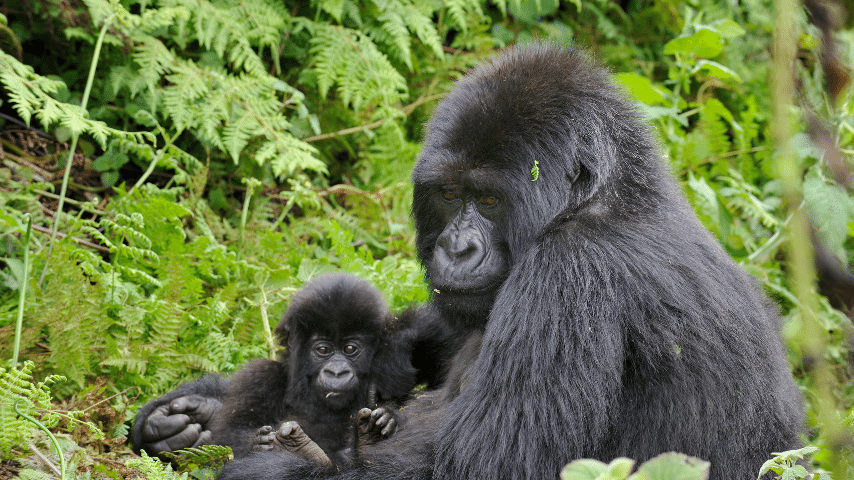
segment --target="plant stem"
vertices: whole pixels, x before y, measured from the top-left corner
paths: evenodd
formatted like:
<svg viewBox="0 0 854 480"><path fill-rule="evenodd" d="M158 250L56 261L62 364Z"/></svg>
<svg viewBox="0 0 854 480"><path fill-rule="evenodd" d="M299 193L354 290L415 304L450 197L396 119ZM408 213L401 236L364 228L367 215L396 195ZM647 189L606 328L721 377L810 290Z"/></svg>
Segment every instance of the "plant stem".
<svg viewBox="0 0 854 480"><path fill-rule="evenodd" d="M43 269L38 282L40 286L44 279L49 263L56 233L58 229L58 224L63 211L64 203L76 146L79 138L79 132L74 132L65 168L58 204L49 242L48 252ZM81 111L85 114L100 54L101 49L105 36L114 16L112 15L105 20L95 45L92 62L83 95L81 101Z"/></svg>
<svg viewBox="0 0 854 480"><path fill-rule="evenodd" d="M277 352L277 345L272 333L267 310L268 303L263 282L260 289L260 296L259 309L261 314L265 337L268 346L270 359L275 360Z"/></svg>
<svg viewBox="0 0 854 480"><path fill-rule="evenodd" d="M184 129L182 129L170 138L167 138L167 141L164 146L156 151L150 164L134 186L133 189L138 189L153 172L157 165L164 156L169 148L173 145L176 139L180 136Z"/></svg>
<svg viewBox="0 0 854 480"><path fill-rule="evenodd" d="M13 408L17 414L34 424L48 435L60 459L60 479L65 480L66 476L66 464L63 453L57 440L55 437L44 425L34 418L22 412L18 409L18 405L25 400L21 399L15 403Z"/></svg>
<svg viewBox="0 0 854 480"><path fill-rule="evenodd" d="M800 327L797 336L804 361L808 364L814 383L813 389L816 399L814 406L818 422L823 428L824 443L830 454L834 478L844 478L843 474L847 468L838 450L839 446L844 444L843 429L837 417L837 406L833 393L836 382L830 370L825 354L827 341L825 328L820 323L816 290L816 275L810 221L803 205L802 184L803 168L797 161L792 145L793 127L793 101L795 90L794 73L797 66L796 55L799 32L795 15L801 8L800 2L793 0L775 0L776 24L774 30L774 64L772 89L773 107L773 131L778 157L776 165L777 174L784 184L784 198L791 215L791 220L788 224L788 253L793 289L800 312Z"/></svg>
<svg viewBox="0 0 854 480"><path fill-rule="evenodd" d="M32 229L32 216L27 213L27 227L24 242L24 259L19 288L19 297L17 317L12 363L12 368L16 367L19 354L22 333L23 315L29 277L29 246Z"/></svg>

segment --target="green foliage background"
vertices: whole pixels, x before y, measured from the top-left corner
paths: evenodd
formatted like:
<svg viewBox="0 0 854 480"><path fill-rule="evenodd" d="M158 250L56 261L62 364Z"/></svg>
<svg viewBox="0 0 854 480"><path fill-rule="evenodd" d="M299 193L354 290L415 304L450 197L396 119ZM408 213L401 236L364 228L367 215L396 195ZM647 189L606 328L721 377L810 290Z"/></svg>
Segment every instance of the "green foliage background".
<svg viewBox="0 0 854 480"><path fill-rule="evenodd" d="M837 440L852 431L851 312L836 310L824 296L807 306L793 291L786 242L789 221L771 131L772 34L775 16L771 1L579 0L416 1L288 0L8 0L0 8L0 324L0 355L11 359L21 283L28 281L20 358L32 361L35 378L61 373L68 381L49 386L60 411L86 411L91 403L110 407L107 413L82 415L107 433L107 442L66 422L55 426L95 452L76 464L119 474L106 459L129 455L121 443L134 412L144 402L203 372L231 372L251 358L272 355L267 332L282 314L292 293L317 274L340 269L360 275L379 287L395 310L428 300L428 292L414 254L409 172L419 151L423 126L436 102L466 70L503 47L540 39L589 47L636 100L660 136L666 158L703 223L779 304L793 369L806 395L811 424L806 441L822 448L813 463L837 474L847 470L851 451ZM800 10L795 34L799 50L795 67L800 102L790 110L797 133L789 140L803 174L803 209L808 211L822 241L847 266L854 260L854 200L829 174L821 153L806 135L806 112L825 120L849 167L854 159L854 91L849 87L833 102L825 93L819 34ZM824 375L814 375L815 356L803 354L801 332L806 319L819 318ZM59 215L57 239L49 240L69 144L78 138L64 211ZM29 458L28 443L17 434L0 437L1 458ZM853 30L843 28L835 34L843 62L854 65ZM28 246L23 243L27 214L33 218L35 232ZM136 460L153 479L150 459ZM23 250L30 249L30 270L24 272Z"/></svg>

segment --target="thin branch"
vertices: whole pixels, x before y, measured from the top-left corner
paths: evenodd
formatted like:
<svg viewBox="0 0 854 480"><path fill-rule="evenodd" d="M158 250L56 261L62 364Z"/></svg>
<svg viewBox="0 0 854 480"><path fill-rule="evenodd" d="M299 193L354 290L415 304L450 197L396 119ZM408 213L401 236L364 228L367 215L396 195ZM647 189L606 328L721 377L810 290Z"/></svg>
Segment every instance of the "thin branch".
<svg viewBox="0 0 854 480"><path fill-rule="evenodd" d="M99 245L90 242L76 237L71 237L71 240L79 244L101 251L106 253L110 252L109 248ZM43 233L50 234L51 230L47 228L36 225L33 225L33 229ZM61 232L56 232L56 236L63 238L67 237L68 234Z"/></svg>
<svg viewBox="0 0 854 480"><path fill-rule="evenodd" d="M309 143L329 139L374 129L380 127L389 119L385 118L368 124L341 130L334 132L307 137L300 140ZM446 95L442 93L419 98L414 102L408 105L402 109L403 113L408 116L418 107L428 102L442 98Z"/></svg>

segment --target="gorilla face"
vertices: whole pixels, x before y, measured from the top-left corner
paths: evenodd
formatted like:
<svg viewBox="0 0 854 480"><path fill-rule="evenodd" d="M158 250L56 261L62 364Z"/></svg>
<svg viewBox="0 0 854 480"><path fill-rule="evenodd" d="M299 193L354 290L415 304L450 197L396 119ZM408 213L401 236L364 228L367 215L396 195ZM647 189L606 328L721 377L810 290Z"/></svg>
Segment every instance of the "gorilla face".
<svg viewBox="0 0 854 480"><path fill-rule="evenodd" d="M460 319L463 324L482 325L509 270L510 258L507 244L503 239L503 224L508 211L506 198L500 186L488 181L496 176L485 170L468 170L464 175L427 178L415 187L418 195L426 197L431 212L429 216L433 225L428 234L419 237L419 252L432 288L435 304L446 312Z"/></svg>
<svg viewBox="0 0 854 480"><path fill-rule="evenodd" d="M307 347L310 353L307 368L310 382L321 402L331 409L335 410L348 406L358 394L363 383L363 378L369 370L374 351L373 347L368 339L361 336L350 336L340 339L335 339L320 335L312 335L309 339Z"/></svg>

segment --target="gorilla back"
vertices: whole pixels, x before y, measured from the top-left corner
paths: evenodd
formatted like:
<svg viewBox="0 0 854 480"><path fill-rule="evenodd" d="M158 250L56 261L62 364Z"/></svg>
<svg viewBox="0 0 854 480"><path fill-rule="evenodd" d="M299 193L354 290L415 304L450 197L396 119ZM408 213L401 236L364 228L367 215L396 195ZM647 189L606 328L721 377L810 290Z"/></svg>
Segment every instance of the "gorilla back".
<svg viewBox="0 0 854 480"><path fill-rule="evenodd" d="M768 453L797 447L802 421L802 398L791 377L779 336L777 314L751 278L735 264L698 221L667 170L649 130L611 82L606 71L592 63L584 52L543 45L510 50L465 76L438 106L429 124L422 154L413 172L417 248L434 293L431 301L450 324L470 333L470 341L454 361L445 391L429 398L428 414L411 416L391 439L363 452L365 462L343 478L534 479L556 478L563 465L575 459L629 457L642 461L665 451L679 451L711 461L711 479L754 479ZM297 478L306 473L285 461L257 457L253 458L255 472L275 472L270 478ZM539 178L534 182L529 171L539 163ZM410 405L414 411L428 405L422 400Z"/></svg>

